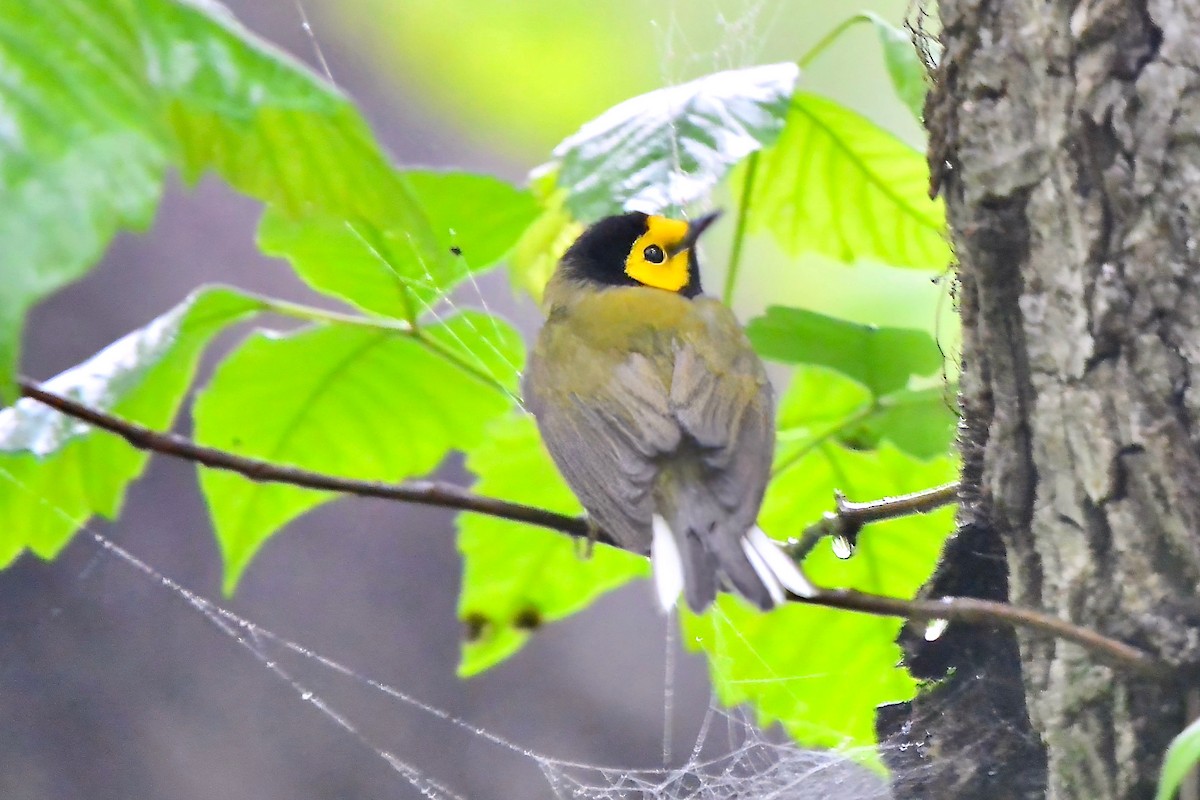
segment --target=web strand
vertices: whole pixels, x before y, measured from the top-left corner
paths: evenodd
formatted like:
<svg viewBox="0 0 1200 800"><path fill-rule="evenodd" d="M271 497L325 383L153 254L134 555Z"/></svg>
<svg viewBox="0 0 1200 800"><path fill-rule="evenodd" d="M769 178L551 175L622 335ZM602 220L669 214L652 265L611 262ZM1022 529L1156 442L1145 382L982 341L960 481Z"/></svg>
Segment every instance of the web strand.
<svg viewBox="0 0 1200 800"><path fill-rule="evenodd" d="M709 703L685 764L672 767L676 689L677 618L670 618L665 639L662 768L613 767L560 759L539 753L283 637L195 593L43 497L1 466L0 476L27 492L98 546L97 553L81 571L82 578L108 555L130 568L133 574L164 589L251 655L256 665L291 690L291 694L376 756L422 796L434 800L465 800L464 796L365 735L351 719L280 663L280 650L458 730L536 765L556 797L586 800L706 798L724 800L735 797L785 797L815 778L846 767L846 759L839 754L806 751L765 734L739 712L722 711L714 697ZM727 27L726 46L711 57L715 68L742 66L750 51L737 52L736 47L754 42L754 29L765 3L755 3L738 19L721 23ZM672 11L659 63L666 79L672 66L696 64L703 57L691 49ZM448 327L447 333L481 370L496 377L480 346L516 372L518 366L466 317L466 325L479 337L469 343ZM404 276L348 222L347 226L398 280L440 296L438 282L410 236L409 244L425 279ZM337 85L301 0L296 0L297 12L321 69L332 84ZM492 334L499 338L500 331L475 274L464 261L469 282L492 321ZM432 319L442 322L437 309L418 292L410 292ZM883 795L848 789L844 795L816 789L809 793L865 798ZM678 131L674 131L672 155L676 173L682 171ZM449 296L440 300L455 312L460 310ZM727 619L717 628L736 631Z"/></svg>
<svg viewBox="0 0 1200 800"><path fill-rule="evenodd" d="M662 761L664 768L670 764L673 749L672 744L673 727L676 665L675 653L677 645L677 614L673 608L666 618L665 630L664 679L663 726L662 743Z"/></svg>
<svg viewBox="0 0 1200 800"><path fill-rule="evenodd" d="M403 781L428 800L467 800L464 796L365 735L354 722L283 664L275 650L286 652L476 738L532 762L539 768L556 797L578 800L612 800L635 797L657 800L759 796L758 789L749 789L763 779L772 787L781 785L776 773L787 768L789 786L815 773L813 765L831 761L845 766L843 755L805 751L788 742L773 742L738 712L722 711L713 701L707 709L688 760L682 766L654 768L617 767L557 758L531 749L419 699L395 687L362 674L336 660L301 646L189 589L37 493L9 471L0 466L0 477L34 496L47 509L81 531L100 550L175 597L250 654L256 664L290 689L291 693L388 765ZM718 755L702 758L702 752L712 746L712 724L717 718L725 719L730 740ZM793 771L797 761L805 764L799 776Z"/></svg>
<svg viewBox="0 0 1200 800"><path fill-rule="evenodd" d="M437 296L455 312L461 312L449 295L443 292L411 234L407 234L409 248L424 274L424 281L407 276L402 277L398 269L385 254L381 253L353 223L347 221L346 226L383 268L397 276L401 291L418 300L426 313L439 323L445 322L436 308L409 286L424 289ZM314 54L326 78L335 88L342 89L336 81L301 0L294 0L302 29L312 45ZM497 385L503 385L503 377L495 374L490 364L480 355L471 342L467 342L448 326L444 331L462 350L473 358L477 367L496 381ZM474 271L465 260L470 254L458 253L455 257L463 259L467 278L474 289L484 312L491 320L492 333L499 340L502 334L498 321L492 314ZM520 371L518 367L488 336L478 335L475 342L480 342L520 378ZM482 334L469 316L463 316L464 321L474 334ZM522 398L509 390L505 389L510 398L524 410Z"/></svg>

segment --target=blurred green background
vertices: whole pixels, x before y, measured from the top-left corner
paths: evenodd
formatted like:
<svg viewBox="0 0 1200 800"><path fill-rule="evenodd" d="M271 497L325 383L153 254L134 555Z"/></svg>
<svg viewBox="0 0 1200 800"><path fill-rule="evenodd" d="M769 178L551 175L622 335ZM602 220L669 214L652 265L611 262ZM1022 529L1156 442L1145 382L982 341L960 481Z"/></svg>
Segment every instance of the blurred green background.
<svg viewBox="0 0 1200 800"><path fill-rule="evenodd" d="M799 60L832 29L857 11L872 10L898 26L908 10L907 0L881 0L869 3L755 2L720 0L654 3L619 0L604 3L485 0L446 2L439 0L346 0L318 3L308 2L319 44L343 46L404 105L404 111L456 132L455 140L430 152L439 161L461 147L472 153L472 161L511 179L521 179L530 169L547 160L554 146L584 123L630 96L720 70L764 63ZM932 284L929 275L863 263L850 270L818 255L789 260L765 234L749 238L736 308L744 319L761 311L767 302L809 308L864 323L920 328L935 333L946 349L955 351L957 325L943 285ZM919 150L924 148L924 131L892 91L874 29L864 24L852 27L810 64L801 77L800 89L824 94L860 113ZM705 265L706 286L720 287L733 226L724 224L709 237ZM761 278L779 264L797 279L767 286ZM720 193L714 203L727 208L733 204L727 193Z"/></svg>
<svg viewBox="0 0 1200 800"><path fill-rule="evenodd" d="M410 109L462 130L472 145L522 165L538 163L556 143L591 118L627 97L723 69L799 59L826 33L851 14L870 8L898 25L907 10L905 0L854 3L697 1L656 3L616 0L602 3L546 0L458 0L344 0L317 4L309 1L322 40L352 41L356 54L376 66L380 79L417 96L424 108ZM807 89L828 93L919 147L924 133L891 92L874 34L868 26L859 26L809 68L803 80Z"/></svg>
<svg viewBox="0 0 1200 800"><path fill-rule="evenodd" d="M199 614L83 537L51 564L25 557L4 574L0 589L0 636L13 644L0 659L0 711L9 733L0 744L0 798L39 799L252 797L274 798L418 796L372 750L333 726ZM866 7L899 24L905 0L852 4L803 2L551 2L547 0L231 0L228 8L249 28L321 72L314 37L338 84L359 103L380 139L401 164L470 168L517 180L549 157L551 148L583 123L631 95L726 68L798 59L840 21ZM450 512L355 500L306 515L264 548L228 607L376 679L537 751L595 763L658 764L664 711L664 649L674 647L674 713L682 751L708 705L710 692L704 660L680 653L642 582L606 596L589 612L540 630L519 658L465 683L454 676L462 633L454 618L460 563ZM195 187L171 186L149 234L120 236L96 271L39 306L30 320L26 370L37 378L50 376L162 312L203 281L223 281L289 299L312 300L290 271L253 247L260 206L209 178ZM924 273L864 264L849 268L819 258L786 261L767 235L750 239L737 304L743 321L770 303L796 305L855 320L936 331L943 342L954 325L945 292ZM468 797L550 797L538 767L363 690L316 683L316 688L367 734ZM221 565L191 467L159 458L131 493L121 521L98 529L203 597L220 597ZM921 149L922 133L889 84L874 31L857 25L806 70L801 88L828 94ZM489 305L529 331L538 324L531 302L512 299L500 273L481 281ZM706 249L706 284L719 287L728 240L713 236ZM795 271L796 280L764 286L767 262ZM845 784L811 796L854 796ZM440 476L462 481L464 473L451 464Z"/></svg>

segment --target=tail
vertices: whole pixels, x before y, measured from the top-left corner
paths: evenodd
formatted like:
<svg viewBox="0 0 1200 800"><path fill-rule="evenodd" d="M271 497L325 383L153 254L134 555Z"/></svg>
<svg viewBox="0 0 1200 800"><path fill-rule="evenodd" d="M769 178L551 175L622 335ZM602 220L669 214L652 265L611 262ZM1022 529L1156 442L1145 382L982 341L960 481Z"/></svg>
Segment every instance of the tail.
<svg viewBox="0 0 1200 800"><path fill-rule="evenodd" d="M680 594L685 589L685 571L682 556L673 534L665 519L656 513L652 518L652 536L651 557L657 597L661 609L666 613L674 608Z"/></svg>
<svg viewBox="0 0 1200 800"><path fill-rule="evenodd" d="M686 594L689 607L696 612L703 611L714 599L720 581L762 609L768 609L784 602L789 591L799 596L810 597L815 595L815 589L795 562L756 525L735 542L723 542L718 534L703 538L690 529L680 536L673 531L663 517L655 515L652 521L652 552L657 596L662 610L667 611L674 607L681 592Z"/></svg>
<svg viewBox="0 0 1200 800"><path fill-rule="evenodd" d="M801 597L814 597L817 589L807 578L797 563L775 542L768 537L756 524L741 540L741 546L759 578L767 588L777 605L785 599L785 590Z"/></svg>

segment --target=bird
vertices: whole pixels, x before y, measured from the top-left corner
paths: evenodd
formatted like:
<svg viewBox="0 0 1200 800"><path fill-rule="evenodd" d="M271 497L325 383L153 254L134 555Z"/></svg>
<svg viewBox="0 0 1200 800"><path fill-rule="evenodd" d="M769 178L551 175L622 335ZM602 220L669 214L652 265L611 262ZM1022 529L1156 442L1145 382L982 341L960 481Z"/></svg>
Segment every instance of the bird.
<svg viewBox="0 0 1200 800"><path fill-rule="evenodd" d="M696 248L698 238L720 216L718 211L688 221L634 211L601 219L587 227L561 257L542 295L546 319L534 343L524 378L523 394L552 460L587 512L589 523L624 548L651 557L658 601L663 610L672 610L682 593L693 612L705 611L720 590L731 590L764 611L784 602L788 592L807 597L816 592L797 564L756 525L770 473L775 435L773 394L766 370L730 308L703 292Z"/></svg>

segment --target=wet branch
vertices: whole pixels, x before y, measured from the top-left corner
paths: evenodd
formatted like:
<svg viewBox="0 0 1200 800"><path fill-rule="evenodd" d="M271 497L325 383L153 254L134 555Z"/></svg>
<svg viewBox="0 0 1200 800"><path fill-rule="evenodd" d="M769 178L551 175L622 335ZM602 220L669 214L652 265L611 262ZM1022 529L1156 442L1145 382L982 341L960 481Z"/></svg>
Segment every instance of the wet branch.
<svg viewBox="0 0 1200 800"><path fill-rule="evenodd" d="M237 473L256 481L281 483L345 494L457 509L540 526L581 538L593 535L598 541L620 547L608 535L591 531L586 519L474 494L453 484L433 481L412 481L399 484L343 478L267 462L200 445L184 437L152 430L43 389L31 380L20 380L21 394L69 416L122 437L134 447ZM1079 644L1116 665L1140 672L1159 672L1166 667L1144 651L1040 612L973 598L943 598L931 600L907 600L840 589L820 589L813 598L792 597L795 602L917 621L945 620L975 624L1005 624L1029 628ZM811 528L827 523L821 535L848 535L872 521L928 511L953 501L957 486L952 484L919 493L867 503L851 503L838 496L837 509Z"/></svg>
<svg viewBox="0 0 1200 800"><path fill-rule="evenodd" d="M858 534L865 525L874 522L930 512L956 502L959 485L955 482L909 494L860 503L848 501L842 492L834 492L835 511L826 512L821 519L805 528L802 534L785 547L795 560L799 561L812 550L821 539L829 537L842 544L834 546L846 550L844 558L852 551Z"/></svg>

